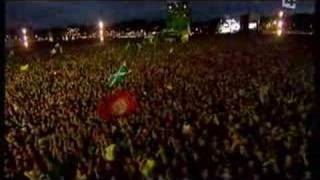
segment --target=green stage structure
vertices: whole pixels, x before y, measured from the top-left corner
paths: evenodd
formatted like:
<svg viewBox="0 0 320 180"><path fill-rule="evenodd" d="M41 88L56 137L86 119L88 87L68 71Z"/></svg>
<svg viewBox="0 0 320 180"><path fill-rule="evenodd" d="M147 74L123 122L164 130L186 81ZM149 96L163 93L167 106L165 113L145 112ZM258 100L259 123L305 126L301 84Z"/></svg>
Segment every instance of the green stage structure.
<svg viewBox="0 0 320 180"><path fill-rule="evenodd" d="M167 15L166 26L165 30L162 31L162 36L167 39L171 39L173 38L179 40L183 42L187 42L191 33L191 27L190 29L191 23L191 9L188 2L186 1L167 1Z"/></svg>

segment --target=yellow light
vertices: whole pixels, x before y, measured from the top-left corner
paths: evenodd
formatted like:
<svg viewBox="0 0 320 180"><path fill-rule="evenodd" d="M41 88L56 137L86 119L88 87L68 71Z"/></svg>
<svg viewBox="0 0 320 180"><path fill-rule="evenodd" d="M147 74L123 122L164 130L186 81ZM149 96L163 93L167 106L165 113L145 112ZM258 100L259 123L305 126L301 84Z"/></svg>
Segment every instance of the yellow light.
<svg viewBox="0 0 320 180"><path fill-rule="evenodd" d="M277 35L280 36L282 35L282 29L278 29L277 31Z"/></svg>
<svg viewBox="0 0 320 180"><path fill-rule="evenodd" d="M99 23L99 28L102 29L103 27L103 22L101 20Z"/></svg>
<svg viewBox="0 0 320 180"><path fill-rule="evenodd" d="M22 28L22 33L25 35L27 31L26 28Z"/></svg>
<svg viewBox="0 0 320 180"><path fill-rule="evenodd" d="M280 20L278 22L278 28L282 28L283 24L283 22L284 21Z"/></svg>
<svg viewBox="0 0 320 180"><path fill-rule="evenodd" d="M103 29L104 25L102 21L99 21L99 29L100 27L99 33L99 37L101 42L105 41L104 40Z"/></svg>
<svg viewBox="0 0 320 180"><path fill-rule="evenodd" d="M29 46L28 42L24 42L24 45L27 49Z"/></svg>
<svg viewBox="0 0 320 180"><path fill-rule="evenodd" d="M281 19L283 17L284 13L283 11L279 11L278 17L279 16Z"/></svg>

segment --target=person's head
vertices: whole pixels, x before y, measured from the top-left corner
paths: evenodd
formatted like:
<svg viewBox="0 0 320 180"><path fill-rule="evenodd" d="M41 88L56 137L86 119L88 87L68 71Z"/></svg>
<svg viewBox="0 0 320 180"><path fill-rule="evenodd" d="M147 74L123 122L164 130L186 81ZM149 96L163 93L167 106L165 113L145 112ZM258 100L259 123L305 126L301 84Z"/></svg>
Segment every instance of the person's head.
<svg viewBox="0 0 320 180"><path fill-rule="evenodd" d="M25 160L23 162L22 168L23 166L23 169L27 169L28 167L28 162L29 161Z"/></svg>
<svg viewBox="0 0 320 180"><path fill-rule="evenodd" d="M18 171L18 172L22 170L22 165L21 160L15 159L16 170Z"/></svg>

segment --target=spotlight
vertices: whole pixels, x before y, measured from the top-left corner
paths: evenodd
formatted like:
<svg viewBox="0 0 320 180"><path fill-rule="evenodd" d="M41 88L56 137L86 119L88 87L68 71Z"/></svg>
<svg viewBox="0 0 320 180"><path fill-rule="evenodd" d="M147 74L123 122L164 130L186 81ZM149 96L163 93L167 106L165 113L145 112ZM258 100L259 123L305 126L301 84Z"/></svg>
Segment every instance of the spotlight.
<svg viewBox="0 0 320 180"><path fill-rule="evenodd" d="M27 31L26 28L22 28L22 33L25 35Z"/></svg>
<svg viewBox="0 0 320 180"><path fill-rule="evenodd" d="M281 18L282 18L284 14L284 12L283 11L279 11L278 15L280 19Z"/></svg>
<svg viewBox="0 0 320 180"><path fill-rule="evenodd" d="M278 29L277 31L277 35L280 36L282 35L282 29Z"/></svg>

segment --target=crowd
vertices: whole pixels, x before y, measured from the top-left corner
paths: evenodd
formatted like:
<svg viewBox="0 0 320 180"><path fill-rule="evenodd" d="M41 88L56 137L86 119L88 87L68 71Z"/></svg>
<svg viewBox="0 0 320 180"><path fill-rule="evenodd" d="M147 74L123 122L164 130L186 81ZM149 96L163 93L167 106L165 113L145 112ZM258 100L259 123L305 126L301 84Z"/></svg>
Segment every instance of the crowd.
<svg viewBox="0 0 320 180"><path fill-rule="evenodd" d="M23 73L18 69L19 61L11 64L7 58L5 93L5 125L6 147L4 151L4 176L9 179L157 179L185 179L250 180L291 179L304 180L311 179L309 161L306 155L307 141L310 132L304 127L313 102L312 69L310 65L310 48L296 41L280 42L266 39L249 42L235 38L231 40L216 39L212 40L195 40L185 44L158 42L154 44L131 43L129 47L110 44L82 50L64 48L64 54L45 57L24 57L23 63L29 63L29 69ZM115 119L107 122L101 120L97 114L96 107L101 97L106 91L105 84L111 73L115 71L125 59L131 72L119 88L129 90L135 93L139 102L139 111L127 117ZM114 160L106 160L103 155L106 147L112 144L116 146ZM144 173L143 169L147 162L154 162L154 167L150 172Z"/></svg>

